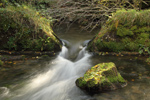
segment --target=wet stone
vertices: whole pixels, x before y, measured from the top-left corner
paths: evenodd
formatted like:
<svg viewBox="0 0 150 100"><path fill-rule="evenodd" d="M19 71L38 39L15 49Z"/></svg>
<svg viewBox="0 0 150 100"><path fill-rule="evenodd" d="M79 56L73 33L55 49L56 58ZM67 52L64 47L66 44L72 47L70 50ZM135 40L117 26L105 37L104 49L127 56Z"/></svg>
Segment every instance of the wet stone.
<svg viewBox="0 0 150 100"><path fill-rule="evenodd" d="M76 81L76 85L81 89L84 91L85 91L90 94L93 94L102 92L106 91L115 90L119 88L125 87L127 84L127 83L117 70L117 69L114 63L110 62L108 63L101 63L94 66L90 69L86 71L86 72L83 77L78 78Z"/></svg>

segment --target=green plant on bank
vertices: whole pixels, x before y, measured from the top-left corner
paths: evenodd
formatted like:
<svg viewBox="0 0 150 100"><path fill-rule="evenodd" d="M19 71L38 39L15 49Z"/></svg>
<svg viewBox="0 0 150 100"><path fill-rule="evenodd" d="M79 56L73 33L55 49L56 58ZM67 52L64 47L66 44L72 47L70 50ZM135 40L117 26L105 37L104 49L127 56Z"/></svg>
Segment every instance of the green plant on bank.
<svg viewBox="0 0 150 100"><path fill-rule="evenodd" d="M38 42L37 45L35 47L36 49L40 49L40 51L47 50L52 50L53 49L55 44L53 43L50 37L45 38L47 37L46 36L44 37L39 37L41 38L36 41Z"/></svg>
<svg viewBox="0 0 150 100"><path fill-rule="evenodd" d="M24 50L22 51L27 50L42 51L49 50L49 51L53 50L53 49L55 45L56 44L52 42L54 41L49 37L48 38L45 34L43 37L39 37L39 39L25 39L19 40L19 47L15 42L15 37L10 37L8 42L7 43L4 47L4 48L8 48L10 50Z"/></svg>
<svg viewBox="0 0 150 100"><path fill-rule="evenodd" d="M150 10L137 11L132 9L130 10L126 10L122 9L124 10L119 10L115 13L112 14L112 17L109 18L106 23L101 29L100 31L96 36L94 40L89 43L88 49L91 51L101 51L108 52L106 51L112 52L131 51L129 52L149 53L150 43L150 22L149 18L150 14Z"/></svg>
<svg viewBox="0 0 150 100"><path fill-rule="evenodd" d="M36 50L38 51L51 50L55 48L53 47L60 48L60 42L54 35L54 33L52 29L51 28L52 19L48 19L40 15L40 13L33 8L29 6L25 5L20 5L17 7L9 5L4 8L0 8L0 22L1 20L0 27L0 31L2 38L1 36L0 43L2 46L1 45L0 49L17 50ZM10 37L7 39L8 38L3 39L2 37Z"/></svg>
<svg viewBox="0 0 150 100"><path fill-rule="evenodd" d="M145 54L146 53L150 54L150 50L148 46L147 48L145 45L140 44L139 47L140 45L139 50L140 55L141 54Z"/></svg>
<svg viewBox="0 0 150 100"><path fill-rule="evenodd" d="M6 48L8 47L9 50L13 50L11 49L17 50L17 45L15 43L15 38L14 37L10 37L7 43Z"/></svg>

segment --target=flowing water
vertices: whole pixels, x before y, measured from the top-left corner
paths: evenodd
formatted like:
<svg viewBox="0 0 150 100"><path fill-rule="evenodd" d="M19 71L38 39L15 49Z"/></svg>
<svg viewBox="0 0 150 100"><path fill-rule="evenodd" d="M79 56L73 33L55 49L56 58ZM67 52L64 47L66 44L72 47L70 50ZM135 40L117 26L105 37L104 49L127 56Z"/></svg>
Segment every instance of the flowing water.
<svg viewBox="0 0 150 100"><path fill-rule="evenodd" d="M37 63L33 66L43 66L39 69L41 70L36 71L32 69L33 65L25 64L19 66L28 66L27 68L32 70L31 73L35 71L35 73L33 74L29 74L31 75L29 79L28 80L25 78L24 82L17 83L9 88L6 86L0 87L0 100L149 100L150 96L149 94L150 90L149 86L150 82L150 70L149 65L146 64L141 60L136 57L126 57L104 56L94 56L86 51L86 44L94 35L95 34L84 32L83 30L81 33L78 27L72 27L71 29L67 31L63 29L56 30L56 32L60 38L64 41L65 46L62 47L62 51L55 57L51 59L44 62L45 61L29 62L32 63ZM98 63L105 62L110 62L110 61L115 63L118 69L121 74L128 82L128 86L122 89L111 91L104 93L97 94L93 96L88 95L81 91L75 84L75 80L80 77L92 66ZM95 33L97 32L92 32Z"/></svg>

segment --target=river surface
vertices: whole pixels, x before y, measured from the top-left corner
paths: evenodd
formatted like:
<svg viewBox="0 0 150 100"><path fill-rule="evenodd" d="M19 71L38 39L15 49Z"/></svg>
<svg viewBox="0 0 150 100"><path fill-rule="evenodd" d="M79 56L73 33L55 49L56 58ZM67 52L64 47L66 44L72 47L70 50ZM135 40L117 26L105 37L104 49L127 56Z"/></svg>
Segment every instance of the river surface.
<svg viewBox="0 0 150 100"><path fill-rule="evenodd" d="M129 57L131 56L126 57L122 56L123 57L115 56L95 56L90 53L86 51L86 43L99 31L93 31L92 33L88 33L80 30L79 26L72 26L69 30L65 26L58 29L54 29L56 34L64 41L64 46L62 47L62 51L55 56L51 57L44 56L39 59L35 60L30 60L16 64L14 69L12 71L0 72L1 75L0 80L0 100L150 100L150 65L148 65L144 62L142 57ZM97 94L92 96L88 95L80 90L75 84L75 80L80 77L84 75L84 74L88 69L96 64L100 63L102 62L114 62L116 65L118 70L121 74L128 82L127 87L113 91ZM15 74L18 73L18 77L13 77L13 74ZM25 70L26 74L17 72L24 72Z"/></svg>

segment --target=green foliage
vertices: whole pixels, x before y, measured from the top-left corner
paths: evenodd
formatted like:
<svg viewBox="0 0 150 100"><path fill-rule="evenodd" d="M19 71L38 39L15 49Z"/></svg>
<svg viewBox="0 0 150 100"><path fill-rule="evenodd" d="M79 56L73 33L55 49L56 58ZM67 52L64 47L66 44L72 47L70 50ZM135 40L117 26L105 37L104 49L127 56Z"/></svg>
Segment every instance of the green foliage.
<svg viewBox="0 0 150 100"><path fill-rule="evenodd" d="M119 6L117 7L124 8L124 7L127 8L133 8L137 10L139 10L144 7L141 6L148 5L149 3L149 1L147 0L112 0L114 1L110 0L94 0L96 3L96 1L102 5L104 5L108 7L112 6L112 5L116 4Z"/></svg>
<svg viewBox="0 0 150 100"><path fill-rule="evenodd" d="M95 44L96 44L97 50L100 51L104 51L108 52L112 51L115 52L119 52L123 50L124 48L124 46L120 43L114 41L108 42L100 41L100 39L98 39Z"/></svg>
<svg viewBox="0 0 150 100"><path fill-rule="evenodd" d="M126 51L132 51L133 52L138 50L138 44L134 42L130 42L127 46L126 44Z"/></svg>
<svg viewBox="0 0 150 100"><path fill-rule="evenodd" d="M138 35L138 38L141 39L146 39L144 40L149 39L150 35L150 34L146 33L142 33Z"/></svg>
<svg viewBox="0 0 150 100"><path fill-rule="evenodd" d="M4 0L2 1L6 1L2 3L5 3L7 5L13 5L17 6L23 4L31 5L37 9L40 10L44 9L44 10L50 7L51 7L57 3L57 1L49 0L6 0L8 1Z"/></svg>
<svg viewBox="0 0 150 100"><path fill-rule="evenodd" d="M122 27L118 27L117 30L117 35L121 37L127 36L131 36L135 34L130 30L126 28Z"/></svg>
<svg viewBox="0 0 150 100"><path fill-rule="evenodd" d="M106 50L116 52L122 51L123 47L121 43L113 42L103 42L103 44Z"/></svg>
<svg viewBox="0 0 150 100"><path fill-rule="evenodd" d="M137 26L135 25L136 26L132 26L130 30L133 31L137 30Z"/></svg>
<svg viewBox="0 0 150 100"><path fill-rule="evenodd" d="M3 64L3 61L0 60L0 66L4 65Z"/></svg>
<svg viewBox="0 0 150 100"><path fill-rule="evenodd" d="M53 43L52 39L49 37L45 38L47 37L40 37L39 39L34 41L35 48L33 49L35 50L42 51L49 50L53 50L53 49L55 45L55 43Z"/></svg>
<svg viewBox="0 0 150 100"><path fill-rule="evenodd" d="M136 41L134 41L130 38L128 37L126 37L121 40L123 47L124 45L124 50L127 51L138 51L139 45Z"/></svg>
<svg viewBox="0 0 150 100"><path fill-rule="evenodd" d="M115 13L112 14L112 17L110 17L104 26L99 33L101 34L97 34L93 42L89 43L90 47L93 47L92 50L88 47L91 51L94 50L106 52L109 51L117 52L124 51L129 51L136 52L140 51L140 53L149 51L146 49L149 48L150 48L150 22L149 18L150 14L150 10L137 11L135 10L127 10L129 11L122 9L124 10L119 10ZM145 47L140 47L139 44L143 45Z"/></svg>
<svg viewBox="0 0 150 100"><path fill-rule="evenodd" d="M113 21L113 23L119 22L119 25L127 26L128 27L136 25L137 26L143 26L141 27L150 25L150 21L149 18L150 14L150 10L145 10L139 11L133 10L129 10L121 9L123 10L119 10L115 13L113 15L111 19L111 21L110 19L108 23L107 21L108 24L110 22L110 25Z"/></svg>
<svg viewBox="0 0 150 100"><path fill-rule="evenodd" d="M9 50L17 50L17 45L15 43L15 38L14 37L10 37L6 45L5 45L7 49L7 46Z"/></svg>
<svg viewBox="0 0 150 100"><path fill-rule="evenodd" d="M146 59L146 62L150 64L150 57Z"/></svg>
<svg viewBox="0 0 150 100"><path fill-rule="evenodd" d="M139 28L133 31L136 33L150 33L150 27L142 27L140 28Z"/></svg>
<svg viewBox="0 0 150 100"><path fill-rule="evenodd" d="M131 38L126 37L122 39L121 42L123 42L123 44L127 44L131 42Z"/></svg>
<svg viewBox="0 0 150 100"><path fill-rule="evenodd" d="M145 45L140 44L139 47L139 53L141 54L145 54L146 53L150 54L150 50L148 46L147 48Z"/></svg>
<svg viewBox="0 0 150 100"><path fill-rule="evenodd" d="M52 20L41 16L38 11L37 11L33 8L29 6L23 5L19 5L18 7L10 6L10 5L8 6L0 9L0 22L1 20L0 27L0 33L2 33L2 36L5 37L9 37L8 40L6 38L4 41L8 41L1 45L0 49L17 50L36 50L38 51L51 50L55 48L55 46L59 44L59 42L53 34L54 34L50 26ZM1 42L3 42L3 39L0 41Z"/></svg>

